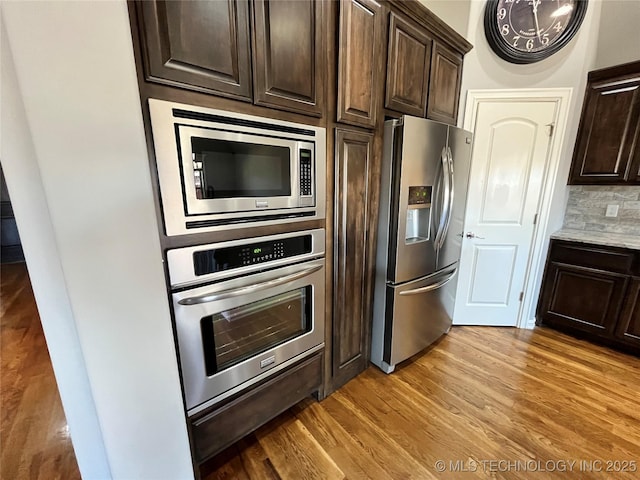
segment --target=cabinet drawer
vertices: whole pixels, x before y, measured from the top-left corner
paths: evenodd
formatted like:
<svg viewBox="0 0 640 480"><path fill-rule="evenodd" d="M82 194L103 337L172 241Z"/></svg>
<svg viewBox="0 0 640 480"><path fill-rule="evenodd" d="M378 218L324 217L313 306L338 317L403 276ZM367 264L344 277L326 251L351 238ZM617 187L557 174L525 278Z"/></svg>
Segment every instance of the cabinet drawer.
<svg viewBox="0 0 640 480"><path fill-rule="evenodd" d="M608 271L613 272L627 274L631 272L635 255L630 251L620 250L610 247L599 247L594 245L590 245L553 241L550 254L550 260L556 262Z"/></svg>
<svg viewBox="0 0 640 480"><path fill-rule="evenodd" d="M198 463L202 462L258 428L268 421L319 389L322 382L322 353L305 360L283 373L244 394L221 407L216 408L191 419L192 440L195 458Z"/></svg>

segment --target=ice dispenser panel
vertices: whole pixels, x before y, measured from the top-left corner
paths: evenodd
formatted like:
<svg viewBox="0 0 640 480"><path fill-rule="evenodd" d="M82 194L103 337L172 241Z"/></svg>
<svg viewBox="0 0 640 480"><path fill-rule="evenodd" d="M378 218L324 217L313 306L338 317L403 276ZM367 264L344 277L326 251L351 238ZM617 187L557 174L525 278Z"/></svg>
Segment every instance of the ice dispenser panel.
<svg viewBox="0 0 640 480"><path fill-rule="evenodd" d="M430 236L431 220L432 186L410 186L409 191L406 220L406 227L405 242L406 244L429 240Z"/></svg>

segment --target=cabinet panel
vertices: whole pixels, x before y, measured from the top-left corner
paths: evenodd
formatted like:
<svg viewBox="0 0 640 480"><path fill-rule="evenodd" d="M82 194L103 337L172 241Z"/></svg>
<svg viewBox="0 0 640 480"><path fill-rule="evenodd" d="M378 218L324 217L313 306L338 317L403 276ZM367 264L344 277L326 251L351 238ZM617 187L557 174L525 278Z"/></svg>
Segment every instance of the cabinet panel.
<svg viewBox="0 0 640 480"><path fill-rule="evenodd" d="M625 304L616 329L615 336L630 344L634 345L640 349L640 277L634 277L631 283L627 293Z"/></svg>
<svg viewBox="0 0 640 480"><path fill-rule="evenodd" d="M593 72L598 80L594 81L591 74L586 93L571 170L570 183L576 184L593 183L625 183L638 181L638 141L640 134L640 70L635 75L627 75L610 78L602 78L602 71ZM640 66L640 62L637 62L636 71ZM617 67L613 71L619 71Z"/></svg>
<svg viewBox="0 0 640 480"><path fill-rule="evenodd" d="M612 334L621 308L627 282L629 276L609 272L559 263L551 262L546 274L546 285L542 295L547 298L543 305L543 322L552 325L567 326L571 328L599 335L608 335Z"/></svg>
<svg viewBox="0 0 640 480"><path fill-rule="evenodd" d="M375 127L380 100L382 96L382 47L384 23L382 6L373 0L340 0L338 87L337 121L367 127Z"/></svg>
<svg viewBox="0 0 640 480"><path fill-rule="evenodd" d="M285 371L286 372L270 379L263 384L249 391L221 407L215 407L190 420L195 458L198 463L202 462L242 438L282 412L321 388L323 359L321 354L307 359Z"/></svg>
<svg viewBox="0 0 640 480"><path fill-rule="evenodd" d="M336 128L336 135L334 257L334 293L333 344L333 387L337 388L366 368L368 364L370 341L370 305L372 282L371 264L373 260L367 246L376 226L371 225L373 212L371 198L373 186L371 181L373 165L373 135Z"/></svg>
<svg viewBox="0 0 640 480"><path fill-rule="evenodd" d="M633 253L627 250L601 246L594 246L576 243L554 241L551 246L550 254L552 259L557 262L586 267L613 272L625 274L631 274L635 257Z"/></svg>
<svg viewBox="0 0 640 480"><path fill-rule="evenodd" d="M248 101L251 101L251 75L249 29L249 10L247 1L222 0L214 2L203 2L145 1L136 4L139 15L139 26L142 36L145 78L149 81L201 91Z"/></svg>
<svg viewBox="0 0 640 480"><path fill-rule="evenodd" d="M462 74L462 56L455 53L435 42L434 41L431 63L431 69L429 87L427 118L439 121L453 125L457 124L457 116Z"/></svg>
<svg viewBox="0 0 640 480"><path fill-rule="evenodd" d="M415 27L392 13L390 17L388 57L387 62L387 76L385 102L385 107L404 113L424 117L426 112L429 72L432 41L425 32Z"/></svg>
<svg viewBox="0 0 640 480"><path fill-rule="evenodd" d="M323 111L324 50L323 45L323 2L315 2L311 0L254 0L254 102L259 105L317 116L321 116Z"/></svg>

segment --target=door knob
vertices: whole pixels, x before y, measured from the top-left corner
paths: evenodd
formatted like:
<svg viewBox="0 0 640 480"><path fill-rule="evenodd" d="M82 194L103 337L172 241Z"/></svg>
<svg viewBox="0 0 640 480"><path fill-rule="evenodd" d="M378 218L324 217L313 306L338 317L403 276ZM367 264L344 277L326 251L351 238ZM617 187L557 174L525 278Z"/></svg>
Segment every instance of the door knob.
<svg viewBox="0 0 640 480"><path fill-rule="evenodd" d="M471 238L484 239L484 237L477 236L477 235L472 232L467 232L466 235L467 238Z"/></svg>

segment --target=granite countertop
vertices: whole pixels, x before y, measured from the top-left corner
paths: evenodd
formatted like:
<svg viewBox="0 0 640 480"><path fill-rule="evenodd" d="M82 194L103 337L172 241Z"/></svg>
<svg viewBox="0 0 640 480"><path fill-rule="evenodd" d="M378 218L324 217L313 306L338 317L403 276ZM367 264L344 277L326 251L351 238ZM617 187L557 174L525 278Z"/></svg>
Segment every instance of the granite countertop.
<svg viewBox="0 0 640 480"><path fill-rule="evenodd" d="M640 236L636 235L612 233L569 229L564 228L551 235L552 239L571 241L617 247L640 250Z"/></svg>

